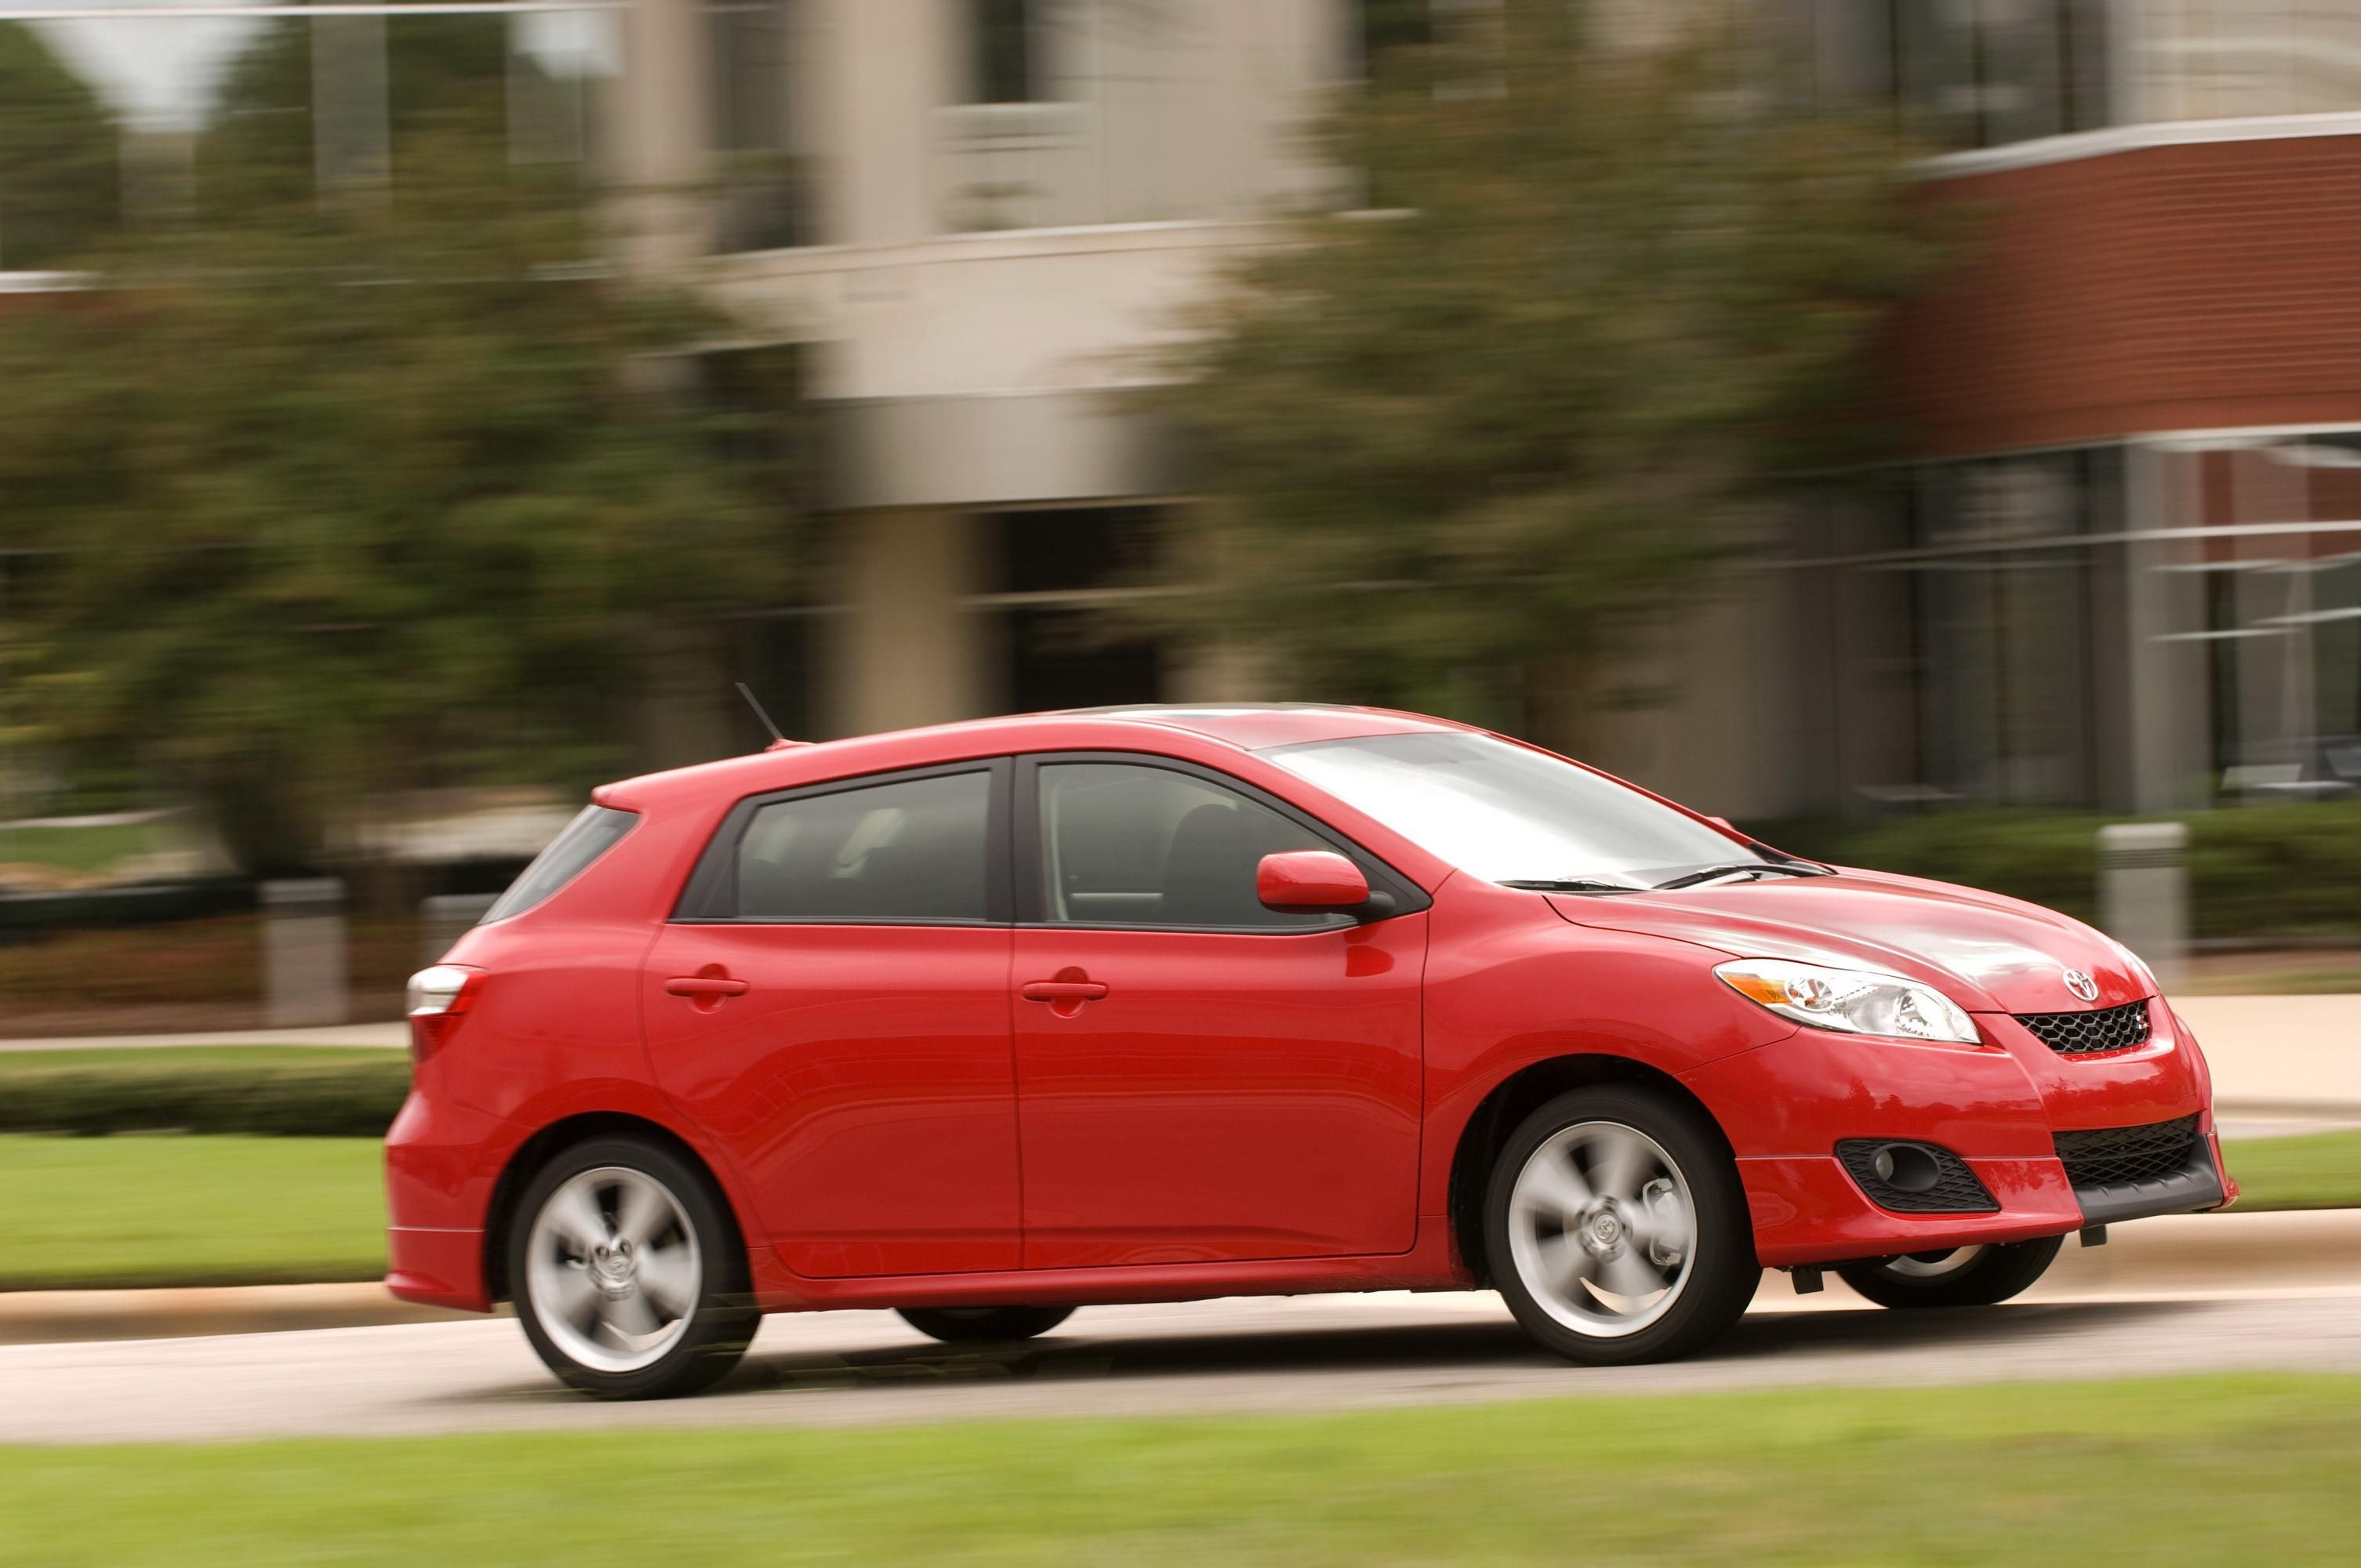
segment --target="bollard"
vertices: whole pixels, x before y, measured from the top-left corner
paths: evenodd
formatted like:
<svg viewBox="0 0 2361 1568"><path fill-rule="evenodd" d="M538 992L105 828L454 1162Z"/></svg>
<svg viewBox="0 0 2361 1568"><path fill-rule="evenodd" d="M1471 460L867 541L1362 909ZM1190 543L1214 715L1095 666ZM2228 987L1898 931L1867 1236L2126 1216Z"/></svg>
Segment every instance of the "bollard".
<svg viewBox="0 0 2361 1568"><path fill-rule="evenodd" d="M456 894L428 897L421 902L419 912L421 937L420 959L423 965L430 966L440 961L465 931L478 923L497 900L498 894Z"/></svg>
<svg viewBox="0 0 2361 1568"><path fill-rule="evenodd" d="M274 1027L298 1027L348 1023L349 1017L343 883L335 878L265 882L258 891L263 921L264 986L268 1022Z"/></svg>
<svg viewBox="0 0 2361 1568"><path fill-rule="evenodd" d="M2178 989L2183 981L2188 944L2186 828L2178 822L2110 825L2099 830L2101 927L2146 961L2167 994Z"/></svg>

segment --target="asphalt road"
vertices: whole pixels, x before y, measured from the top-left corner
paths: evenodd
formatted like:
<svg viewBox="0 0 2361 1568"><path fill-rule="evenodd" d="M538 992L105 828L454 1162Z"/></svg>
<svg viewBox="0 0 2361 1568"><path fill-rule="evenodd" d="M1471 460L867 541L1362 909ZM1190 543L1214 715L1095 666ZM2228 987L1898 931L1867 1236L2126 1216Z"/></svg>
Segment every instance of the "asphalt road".
<svg viewBox="0 0 2361 1568"><path fill-rule="evenodd" d="M718 1389L697 1399L631 1406L596 1403L563 1391L545 1376L513 1321L498 1320L192 1339L0 1347L0 1442L93 1442L768 1423L840 1425L987 1417L1334 1410L1421 1403L1822 1384L1902 1386L2251 1370L2361 1373L2361 1281L2239 1293L2085 1296L1965 1311L1894 1313L1867 1308L1839 1287L1804 1299L1773 1276L1751 1315L1714 1354L1675 1365L1619 1369L1576 1369L1534 1351L1491 1294L1332 1297L1086 1309L1053 1334L1015 1350L979 1354L936 1345L882 1312L772 1317L745 1365Z"/></svg>

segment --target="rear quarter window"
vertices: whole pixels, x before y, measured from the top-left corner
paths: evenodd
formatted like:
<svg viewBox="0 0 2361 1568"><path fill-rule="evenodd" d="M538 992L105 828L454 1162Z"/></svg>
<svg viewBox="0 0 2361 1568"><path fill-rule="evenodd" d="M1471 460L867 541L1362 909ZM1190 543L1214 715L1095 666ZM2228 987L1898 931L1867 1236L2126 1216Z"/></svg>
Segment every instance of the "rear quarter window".
<svg viewBox="0 0 2361 1568"><path fill-rule="evenodd" d="M638 821L636 814L594 805L585 807L528 866L484 915L479 924L488 924L519 915L537 906L562 889L624 837Z"/></svg>

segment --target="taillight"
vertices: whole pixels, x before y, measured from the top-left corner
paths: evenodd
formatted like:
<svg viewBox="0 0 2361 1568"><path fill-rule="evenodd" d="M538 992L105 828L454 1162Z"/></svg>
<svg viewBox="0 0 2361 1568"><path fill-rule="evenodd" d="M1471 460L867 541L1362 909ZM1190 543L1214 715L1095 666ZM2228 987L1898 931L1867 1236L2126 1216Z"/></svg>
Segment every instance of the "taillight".
<svg viewBox="0 0 2361 1568"><path fill-rule="evenodd" d="M467 966L441 963L418 971L409 980L406 1014L411 1034L411 1047L414 1065L423 1065L449 1037L473 1005L484 979L484 970Z"/></svg>

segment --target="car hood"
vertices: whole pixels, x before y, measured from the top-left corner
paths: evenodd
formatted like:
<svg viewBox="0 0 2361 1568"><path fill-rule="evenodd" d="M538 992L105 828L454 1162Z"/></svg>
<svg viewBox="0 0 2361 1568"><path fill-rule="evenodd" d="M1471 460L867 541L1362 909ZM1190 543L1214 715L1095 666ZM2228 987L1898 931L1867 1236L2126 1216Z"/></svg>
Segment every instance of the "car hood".
<svg viewBox="0 0 2361 1568"><path fill-rule="evenodd" d="M2141 1000L2153 989L2135 960L2109 938L2078 920L2022 901L1946 883L1844 868L1831 876L1781 877L1665 892L1596 897L1551 894L1550 903L1571 923L1685 940L1745 958L1773 958L1895 973L1939 987L1967 1011L2026 1013L2081 1011ZM2092 1002L2074 996L2064 981L2067 970L2079 970L2095 980L2099 995Z"/></svg>

